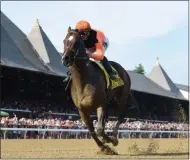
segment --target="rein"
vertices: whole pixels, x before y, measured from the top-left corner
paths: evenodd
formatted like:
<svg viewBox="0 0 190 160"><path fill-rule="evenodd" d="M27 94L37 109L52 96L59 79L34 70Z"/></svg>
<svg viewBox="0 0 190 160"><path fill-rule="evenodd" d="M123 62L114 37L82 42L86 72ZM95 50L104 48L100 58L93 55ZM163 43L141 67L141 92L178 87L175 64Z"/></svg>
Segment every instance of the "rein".
<svg viewBox="0 0 190 160"><path fill-rule="evenodd" d="M82 43L83 43L81 39L80 40L79 46L76 50L76 48L66 47L67 49L73 51L71 52L76 53L74 57L73 56L74 61L76 59L85 59L83 60L88 59L89 59L87 56L83 57L78 57L78 55L79 55ZM78 34L78 33L74 31L70 31L70 32L74 32L74 33ZM86 53L85 53L86 55L88 54ZM64 53L65 53L65 52L64 51Z"/></svg>
<svg viewBox="0 0 190 160"><path fill-rule="evenodd" d="M71 51L76 55L73 57L73 61L78 60L89 60L89 58L86 53L85 51L85 55L87 56L80 57L79 54L81 50L81 47L83 42L81 38L80 36L80 38L79 47L74 48L66 47L66 48ZM65 92L67 90L71 81L71 78L69 78L69 80L65 88ZM69 31L72 33L79 34L79 33L73 30ZM77 69L79 69L75 66L77 65L73 66ZM68 74L70 73L69 71ZM67 75L70 76L72 75Z"/></svg>
<svg viewBox="0 0 190 160"><path fill-rule="evenodd" d="M75 51L75 50L74 48L74 52L76 52L75 56L74 55L74 60L77 59L85 59L83 60L88 59L89 59L87 56L83 57L78 56L80 52L83 41L82 43L81 37L80 39L79 46L77 50ZM86 52L85 55L87 55Z"/></svg>

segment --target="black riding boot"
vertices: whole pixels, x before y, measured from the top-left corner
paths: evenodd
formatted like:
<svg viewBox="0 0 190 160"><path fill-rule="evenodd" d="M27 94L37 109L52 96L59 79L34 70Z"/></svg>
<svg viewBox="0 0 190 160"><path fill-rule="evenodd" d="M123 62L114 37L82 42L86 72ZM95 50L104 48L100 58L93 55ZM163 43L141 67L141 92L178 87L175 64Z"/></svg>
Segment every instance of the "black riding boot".
<svg viewBox="0 0 190 160"><path fill-rule="evenodd" d="M67 77L63 80L64 83L69 81L71 78L71 73L70 69L67 73Z"/></svg>
<svg viewBox="0 0 190 160"><path fill-rule="evenodd" d="M115 79L117 74L115 72L112 68L107 58L104 56L104 59L101 61L103 65L108 73L111 79Z"/></svg>

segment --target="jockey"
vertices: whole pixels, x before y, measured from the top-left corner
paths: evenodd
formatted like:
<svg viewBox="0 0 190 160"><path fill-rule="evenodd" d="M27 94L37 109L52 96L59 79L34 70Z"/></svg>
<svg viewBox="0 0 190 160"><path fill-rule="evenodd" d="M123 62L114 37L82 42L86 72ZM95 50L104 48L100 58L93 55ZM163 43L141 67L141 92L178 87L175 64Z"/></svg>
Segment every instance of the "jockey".
<svg viewBox="0 0 190 160"><path fill-rule="evenodd" d="M85 46L86 48L86 52L89 56L89 57L94 59L98 61L101 61L103 65L110 77L112 79L116 78L116 74L114 70L112 68L109 62L105 56L104 55L106 50L107 50L109 43L108 39L107 39L102 31L94 29L92 29L89 23L90 22L84 21L79 21L76 25L75 29L77 29L81 35L82 38ZM67 77L64 81L64 82L68 80L68 78Z"/></svg>
<svg viewBox="0 0 190 160"><path fill-rule="evenodd" d="M89 23L90 22L84 21L79 21L76 25L75 29L77 29L80 33L86 48L86 52L89 56L89 57L94 59L98 61L101 61L104 67L108 73L111 79L112 79L116 78L116 74L113 70L109 62L105 56L104 55L106 50L107 50L109 43L108 39L107 39L102 31L94 29L92 29Z"/></svg>

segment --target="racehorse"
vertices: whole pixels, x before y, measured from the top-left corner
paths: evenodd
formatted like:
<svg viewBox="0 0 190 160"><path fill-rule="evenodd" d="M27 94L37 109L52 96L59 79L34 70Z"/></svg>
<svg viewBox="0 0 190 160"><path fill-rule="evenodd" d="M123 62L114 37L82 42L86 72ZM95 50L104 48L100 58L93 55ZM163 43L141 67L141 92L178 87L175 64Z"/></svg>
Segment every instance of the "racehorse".
<svg viewBox="0 0 190 160"><path fill-rule="evenodd" d="M125 110L128 98L131 85L131 81L129 76L125 69L122 66L115 62L111 61L110 62L113 68L115 69L122 80L124 82L122 86L120 86L108 91L108 89L106 86L105 74L97 65L97 64L90 60L88 54L86 54L85 46L78 30L69 28L68 32L63 42L64 46L64 50L61 58L63 65L71 69L71 96L74 103L77 108L82 119L86 125L88 129L90 134L100 148L106 150L106 146L105 143L111 143L115 146L117 146L119 142L117 138L118 130L120 124L124 122ZM109 136L104 132L107 110L108 112L108 107L107 103L114 99L117 103L118 113L118 120L113 130L113 136ZM97 131L95 131L92 120L90 116L93 109L97 109Z"/></svg>

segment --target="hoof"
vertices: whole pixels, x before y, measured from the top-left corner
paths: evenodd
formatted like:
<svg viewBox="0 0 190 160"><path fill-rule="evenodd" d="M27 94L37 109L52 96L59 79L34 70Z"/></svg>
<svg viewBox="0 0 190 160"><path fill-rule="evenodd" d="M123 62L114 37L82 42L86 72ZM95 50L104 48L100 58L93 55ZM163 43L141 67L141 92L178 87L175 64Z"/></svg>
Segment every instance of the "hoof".
<svg viewBox="0 0 190 160"><path fill-rule="evenodd" d="M103 144L107 143L106 142L106 141L103 137L99 137L99 139L102 143Z"/></svg>
<svg viewBox="0 0 190 160"><path fill-rule="evenodd" d="M98 154L109 155L118 155L118 154L115 150L110 148L109 146L105 145L99 148L101 149L98 153Z"/></svg>
<svg viewBox="0 0 190 160"><path fill-rule="evenodd" d="M106 142L106 141L102 136L98 136L98 139L102 142L100 143L105 144Z"/></svg>
<svg viewBox="0 0 190 160"><path fill-rule="evenodd" d="M119 143L118 139L116 137L110 136L109 138L111 139L113 146L117 146Z"/></svg>

